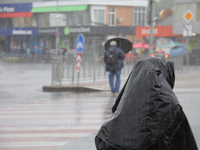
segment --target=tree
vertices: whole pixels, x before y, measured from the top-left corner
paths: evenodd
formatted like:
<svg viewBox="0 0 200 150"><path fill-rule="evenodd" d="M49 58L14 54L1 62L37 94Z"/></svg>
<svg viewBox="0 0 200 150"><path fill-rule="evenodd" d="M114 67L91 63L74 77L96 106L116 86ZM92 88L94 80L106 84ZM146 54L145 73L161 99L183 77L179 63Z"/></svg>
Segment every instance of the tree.
<svg viewBox="0 0 200 150"><path fill-rule="evenodd" d="M174 4L173 0L160 0L160 2L155 3L154 7L155 9L155 16L158 16L161 10L169 8L173 8L173 4Z"/></svg>

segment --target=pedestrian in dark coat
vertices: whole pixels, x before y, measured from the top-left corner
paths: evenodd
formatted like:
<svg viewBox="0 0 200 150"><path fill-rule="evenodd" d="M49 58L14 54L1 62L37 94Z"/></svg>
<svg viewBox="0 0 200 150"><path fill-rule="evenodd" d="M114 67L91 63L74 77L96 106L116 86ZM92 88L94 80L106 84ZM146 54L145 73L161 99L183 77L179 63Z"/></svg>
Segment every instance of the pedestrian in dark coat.
<svg viewBox="0 0 200 150"><path fill-rule="evenodd" d="M117 47L117 43L115 41L111 41L109 49L105 51L104 56L104 61L106 65L106 71L110 72L109 73L109 82L112 94L112 95L120 93L119 92L119 90L121 82L121 70L123 67L124 66L123 61L124 57L124 53L121 49ZM108 58L110 54L110 51L116 53L116 62L113 66L113 63L112 65L108 63ZM114 84L114 76L116 76L115 86Z"/></svg>
<svg viewBox="0 0 200 150"><path fill-rule="evenodd" d="M168 62L162 59L156 58L147 58L142 60L141 60L135 65L117 99L112 109L113 115L108 119L107 119L100 129L95 139L96 146L97 150L198 150L193 134L188 121L178 100L173 91L175 81L174 66L173 62Z"/></svg>

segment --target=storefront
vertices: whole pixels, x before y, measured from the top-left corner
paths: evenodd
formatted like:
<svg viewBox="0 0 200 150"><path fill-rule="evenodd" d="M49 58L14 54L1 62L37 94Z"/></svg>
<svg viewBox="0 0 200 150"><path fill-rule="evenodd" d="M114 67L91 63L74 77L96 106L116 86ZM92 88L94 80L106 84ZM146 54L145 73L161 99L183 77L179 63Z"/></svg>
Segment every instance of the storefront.
<svg viewBox="0 0 200 150"><path fill-rule="evenodd" d="M35 35L37 35L37 28L32 26L31 22L31 18L33 14L31 13L32 7L32 3L18 3L14 4L0 4L0 37L1 51L8 52L21 52L27 49L28 37Z"/></svg>
<svg viewBox="0 0 200 150"><path fill-rule="evenodd" d="M156 50L161 50L161 49L166 52L169 53L170 48L162 48L159 46L169 43L170 41L174 41L176 42L179 37L182 37L182 35L173 34L173 26L155 26L154 29L154 38L155 36L154 43L155 47L156 45ZM136 37L143 37L148 39L150 35L150 27L136 27Z"/></svg>
<svg viewBox="0 0 200 150"><path fill-rule="evenodd" d="M69 26L65 27L58 27L60 34L58 48L61 49L63 48L68 49L69 54L70 53L76 53L76 40L78 35L81 34L84 36L85 41L82 55L89 56L93 57L93 56L97 57L103 54L105 50L104 48L104 44L108 37L111 36L126 36L131 35L132 37L135 33L135 27L131 26L112 26L114 27L106 26L82 26L78 27L74 26ZM50 28L39 28L38 31L38 37L43 37L44 41L44 43L47 47L48 44L48 47L51 52L55 51L56 45L56 38L55 34L57 30L54 26Z"/></svg>
<svg viewBox="0 0 200 150"><path fill-rule="evenodd" d="M108 37L119 36L123 36L125 37L129 35L134 36L135 32L135 27L131 26L90 26L86 26L84 27L67 27L63 28L63 29L65 36L67 36L69 40L69 48L72 49L76 49L76 41L78 34L83 34L85 38L85 44L83 50L83 55L92 56L101 56L104 52L105 51L104 44L108 39Z"/></svg>
<svg viewBox="0 0 200 150"><path fill-rule="evenodd" d="M0 36L6 37L5 38L5 48L7 51L5 52L13 52L18 53L25 52L28 46L29 47L34 46L34 40L33 40L37 35L38 33L37 28L33 27L26 27L22 28L0 28Z"/></svg>

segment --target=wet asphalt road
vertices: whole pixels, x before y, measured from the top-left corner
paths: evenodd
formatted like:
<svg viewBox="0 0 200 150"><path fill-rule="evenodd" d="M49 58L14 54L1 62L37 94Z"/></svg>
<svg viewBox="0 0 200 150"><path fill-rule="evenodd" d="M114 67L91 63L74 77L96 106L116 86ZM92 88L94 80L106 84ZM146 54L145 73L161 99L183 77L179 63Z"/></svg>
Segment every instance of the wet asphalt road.
<svg viewBox="0 0 200 150"><path fill-rule="evenodd" d="M98 129L106 117L108 117L110 113L110 109L114 102L116 97L111 97L109 92L83 93L68 92L58 93L46 93L42 92L42 86L51 84L51 64L8 64L0 63L0 134L0 145L5 145L0 148L2 150L11 148L17 150L21 148L30 150L37 149L43 149L46 144L45 150L49 150L57 148L68 143L74 145L72 141L85 137L98 131ZM200 147L200 121L199 117L200 111L200 92L199 79L193 80L193 84L187 82L183 74L182 79L180 77L176 86L175 87L176 94L191 125L198 147ZM31 127L37 128L38 131L40 127L45 125L53 129L49 129L48 136L44 133L48 132L42 130L43 134L39 137L34 133L37 133L36 128L34 131ZM68 133L72 132L61 128L68 127L71 129L78 124L77 128L73 132L77 134L82 133L81 135L75 138L68 137ZM38 116L34 116L37 110L38 115L44 115L43 118L48 119L42 121L37 119ZM22 124L19 119L29 118L30 115L34 119L30 121L26 121ZM25 133L33 134L33 137L30 137L28 141L24 140L26 137ZM68 109L72 109L74 114L71 116L66 115ZM94 130L84 128L80 129L79 126L91 126ZM95 109L99 111L93 114L89 113L90 109ZM64 123L65 116L71 118L72 120ZM66 134L65 138L64 136L58 134L61 130ZM28 128L23 133L21 127ZM56 116L55 120L54 120L48 116ZM75 145L80 144L85 141L83 139L80 143L74 143ZM8 118L6 115L9 115L9 111L13 111ZM54 134L55 130L55 125L58 132ZM15 113L23 113L21 114L15 116ZM10 128L3 130L8 125ZM41 141L42 137L43 142L37 143L37 141ZM56 120L59 116L62 120ZM98 120L95 120L97 117L102 119ZM86 116L87 113L92 116ZM90 117L88 120L84 117ZM10 120L15 118L18 120ZM51 144L53 140L55 144ZM197 74L193 73L194 77ZM195 87L191 86L195 84ZM49 139L43 139L44 137ZM12 144L8 143L12 141ZM90 150L86 148L85 150ZM90 120L94 119L94 121ZM13 128L12 131L10 129Z"/></svg>

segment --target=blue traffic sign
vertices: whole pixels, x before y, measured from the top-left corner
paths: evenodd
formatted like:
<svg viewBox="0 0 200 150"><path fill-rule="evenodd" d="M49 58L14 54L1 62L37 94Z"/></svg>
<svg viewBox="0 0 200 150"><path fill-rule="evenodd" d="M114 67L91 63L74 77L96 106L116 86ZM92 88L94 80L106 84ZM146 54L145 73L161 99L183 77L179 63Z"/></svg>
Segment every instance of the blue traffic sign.
<svg viewBox="0 0 200 150"><path fill-rule="evenodd" d="M83 49L84 43L84 36L81 34L79 34L77 38L76 46L78 54L79 53L81 53Z"/></svg>

